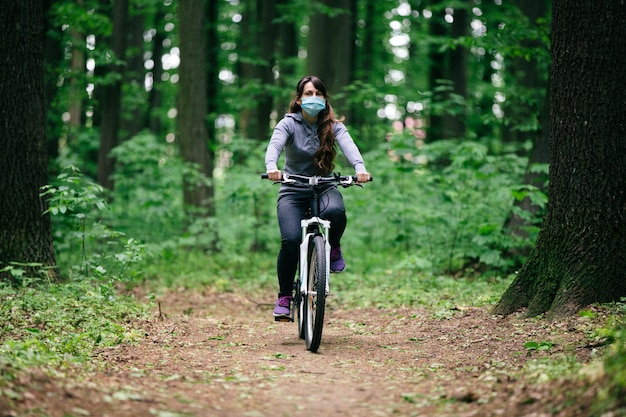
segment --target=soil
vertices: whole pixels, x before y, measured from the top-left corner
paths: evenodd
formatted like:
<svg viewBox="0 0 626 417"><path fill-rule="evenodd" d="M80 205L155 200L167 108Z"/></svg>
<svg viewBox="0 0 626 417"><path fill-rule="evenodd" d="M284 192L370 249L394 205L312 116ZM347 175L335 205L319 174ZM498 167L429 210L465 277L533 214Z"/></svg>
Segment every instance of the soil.
<svg viewBox="0 0 626 417"><path fill-rule="evenodd" d="M572 356L585 365L600 353L589 333L599 325L593 319L575 316L553 321L524 318L520 315L492 316L487 308L457 308L442 316L417 308L377 309L344 309L338 295L331 295L328 300L322 343L317 353L308 352L297 334L297 323L274 322L271 312L273 307L267 294L256 294L261 300L241 294L179 290L160 296L150 320L132 325L145 330L145 339L135 344L123 344L96 353L92 371L61 369L53 376L33 370L20 375L11 390L5 389L0 397L0 416L45 416L54 417L87 416L135 417L140 416L174 417L181 416L323 416L587 416L598 386L581 379L555 380L550 373L558 365L569 371L573 365ZM525 344L535 341L539 349L529 349ZM552 366L545 365L548 358Z"/></svg>

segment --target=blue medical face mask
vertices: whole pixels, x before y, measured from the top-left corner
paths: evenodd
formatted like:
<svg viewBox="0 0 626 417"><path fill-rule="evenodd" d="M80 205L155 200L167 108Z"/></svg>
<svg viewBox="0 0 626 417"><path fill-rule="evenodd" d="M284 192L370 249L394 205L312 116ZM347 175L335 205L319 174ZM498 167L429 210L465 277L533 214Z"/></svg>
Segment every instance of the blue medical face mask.
<svg viewBox="0 0 626 417"><path fill-rule="evenodd" d="M301 107L307 114L313 117L317 116L319 112L326 108L326 102L324 98L314 96L312 97L308 97L302 98Z"/></svg>

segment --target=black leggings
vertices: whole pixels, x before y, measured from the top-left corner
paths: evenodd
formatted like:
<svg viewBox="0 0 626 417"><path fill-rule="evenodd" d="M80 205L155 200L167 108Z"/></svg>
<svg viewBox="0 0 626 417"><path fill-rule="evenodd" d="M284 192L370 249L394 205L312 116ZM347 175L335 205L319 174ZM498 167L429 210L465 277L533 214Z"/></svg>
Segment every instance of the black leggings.
<svg viewBox="0 0 626 417"><path fill-rule="evenodd" d="M305 217L306 211L310 204L313 192L309 188L288 186L282 185L279 194L277 208L278 221L281 234L281 247L278 255L277 268L279 287L279 296L285 296L292 295L294 278L297 270L299 258L299 247L302 237L301 220ZM336 186L327 187L320 197L320 217L331 222L329 241L332 248L339 247L341 238L346 227L347 220L343 198Z"/></svg>

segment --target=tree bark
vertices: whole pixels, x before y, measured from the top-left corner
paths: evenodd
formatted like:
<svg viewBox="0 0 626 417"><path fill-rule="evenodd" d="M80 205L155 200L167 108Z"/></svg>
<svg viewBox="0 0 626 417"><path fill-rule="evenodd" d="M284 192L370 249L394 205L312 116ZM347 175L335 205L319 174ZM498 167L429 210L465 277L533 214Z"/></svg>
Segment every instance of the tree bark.
<svg viewBox="0 0 626 417"><path fill-rule="evenodd" d="M47 158L45 134L46 105L44 91L44 31L42 5L40 0L26 0L19 2L3 0L0 6L0 25L3 29L0 51L1 68L0 75L0 138L2 149L0 156L0 270L15 262L20 263L29 278L42 278L39 265L48 268L47 274L49 278L56 278L56 260L52 240L50 216L44 213L48 205L40 195L41 187L47 184ZM0 273L0 281L13 281L12 275L6 271Z"/></svg>
<svg viewBox="0 0 626 417"><path fill-rule="evenodd" d="M549 198L546 219L530 258L492 311L497 314L508 314L526 306L529 317L540 314L561 315L573 313L591 303L615 301L626 295L626 162L626 92L621 87L626 76L626 56L623 51L626 34L626 10L623 5L612 0L593 1L560 0L553 2L551 53L551 144Z"/></svg>

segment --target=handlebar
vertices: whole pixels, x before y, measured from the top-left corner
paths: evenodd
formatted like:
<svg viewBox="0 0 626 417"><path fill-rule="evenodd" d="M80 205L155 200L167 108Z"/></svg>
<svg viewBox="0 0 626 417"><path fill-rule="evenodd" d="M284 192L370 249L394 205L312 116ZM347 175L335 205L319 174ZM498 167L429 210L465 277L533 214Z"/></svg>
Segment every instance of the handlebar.
<svg viewBox="0 0 626 417"><path fill-rule="evenodd" d="M352 185L358 185L362 186L362 184L357 182L357 176L342 176L338 173L331 176L308 176L293 174L289 174L283 173L281 180L276 182L289 184L300 183L300 184L317 185L325 183L336 183L346 187ZM262 179L268 179L268 173L264 173L260 175ZM374 179L370 176L369 182Z"/></svg>

